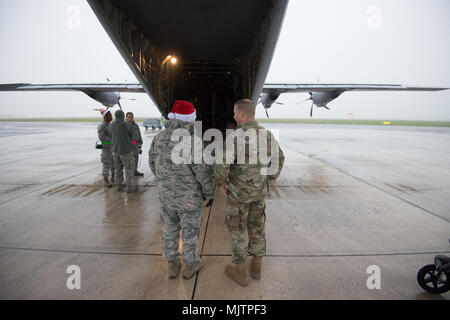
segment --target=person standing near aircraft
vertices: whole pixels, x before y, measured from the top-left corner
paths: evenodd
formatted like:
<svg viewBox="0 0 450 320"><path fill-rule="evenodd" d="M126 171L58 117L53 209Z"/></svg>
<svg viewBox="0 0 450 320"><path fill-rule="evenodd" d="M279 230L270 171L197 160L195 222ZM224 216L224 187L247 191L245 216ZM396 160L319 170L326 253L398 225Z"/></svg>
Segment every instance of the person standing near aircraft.
<svg viewBox="0 0 450 320"><path fill-rule="evenodd" d="M243 286L248 285L248 277L245 262L248 254L253 255L250 267L250 275L255 279L261 279L261 263L262 257L266 252L265 225L265 199L269 194L268 181L276 179L280 175L284 162L284 155L272 133L261 126L255 120L255 105L250 99L241 99L234 104L234 118L239 129L226 139L233 139L233 150L226 150L226 153L231 152L233 161L226 161L222 164L216 164L215 169L216 185L226 197L226 224L231 237L232 263L226 266L225 271L226 276ZM236 137L240 129L243 134L249 135L249 141L245 143L245 137L241 140L244 156L240 162L239 155L235 151L240 149ZM251 130L254 134L254 146L251 146ZM262 155L267 158L267 165L261 162ZM269 175L268 166L273 166L274 172ZM250 159L253 153L256 157L253 164ZM267 142L265 151L262 145L263 141ZM245 238L248 230L248 244Z"/></svg>
<svg viewBox="0 0 450 320"><path fill-rule="evenodd" d="M97 126L98 137L101 143L102 147L101 157L102 169L102 175L104 179L104 186L109 188L113 186L108 179L110 170L111 172L111 182L114 182L114 175L115 177L114 169L114 165L112 153L111 148L111 135L110 124L112 120L112 115L110 110L98 109L100 113L104 120Z"/></svg>
<svg viewBox="0 0 450 320"><path fill-rule="evenodd" d="M136 187L134 183L135 161L132 148L132 142L134 138L131 124L124 120L124 112L118 109L115 113L116 121L111 124L112 144L112 151L115 168L115 176L117 180L118 187L117 190L120 191L128 185L128 193L136 191ZM125 167L126 185L123 183L123 170Z"/></svg>
<svg viewBox="0 0 450 320"><path fill-rule="evenodd" d="M174 104L164 131L159 132L154 138L148 153L149 157L149 165L156 178L156 183L159 195L160 207L160 214L163 224L162 250L164 260L168 261L168 276L170 280L177 277L181 264L178 251L180 229L183 243L182 248L182 258L185 265L182 278L189 279L203 267L202 263L199 257L198 246L199 235L202 221L202 200L208 200L207 207L212 206L214 189L212 175L212 167L203 162L199 164L188 162L174 161L172 151L179 143L179 139L170 139L175 135L183 141L189 141L187 151L192 153L191 142L194 136L194 122L196 118L196 112L191 102L178 100Z"/></svg>
<svg viewBox="0 0 450 320"><path fill-rule="evenodd" d="M134 116L132 112L127 112L126 115L126 119L132 126L135 139L135 140L132 141L133 147L133 153L135 160L135 171L134 175L137 176L143 176L144 174L140 172L137 171L138 164L140 151L142 146L143 142L140 130L138 126L134 121Z"/></svg>

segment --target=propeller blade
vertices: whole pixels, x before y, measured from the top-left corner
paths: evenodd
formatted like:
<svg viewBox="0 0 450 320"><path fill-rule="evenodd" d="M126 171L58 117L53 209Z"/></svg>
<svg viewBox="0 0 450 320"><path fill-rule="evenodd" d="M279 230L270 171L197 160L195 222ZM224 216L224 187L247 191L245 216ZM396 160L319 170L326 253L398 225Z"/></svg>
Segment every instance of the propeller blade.
<svg viewBox="0 0 450 320"><path fill-rule="evenodd" d="M110 81L110 80L107 76L106 79L109 83Z"/></svg>
<svg viewBox="0 0 450 320"><path fill-rule="evenodd" d="M314 103L312 103L310 111L310 117L312 117Z"/></svg>
<svg viewBox="0 0 450 320"><path fill-rule="evenodd" d="M136 99L134 98L123 98L120 94L120 92L115 93L117 94L118 101L119 100L127 100L136 101Z"/></svg>
<svg viewBox="0 0 450 320"><path fill-rule="evenodd" d="M267 109L265 109L266 115L268 119L269 117Z"/></svg>
<svg viewBox="0 0 450 320"><path fill-rule="evenodd" d="M284 103L278 102L273 102L276 104L280 105L284 105Z"/></svg>
<svg viewBox="0 0 450 320"><path fill-rule="evenodd" d="M122 107L121 106L120 101L118 101L118 104L119 108L123 111Z"/></svg>
<svg viewBox="0 0 450 320"><path fill-rule="evenodd" d="M298 105L305 102L309 100L313 100L312 99L311 97L307 99L297 103L296 105Z"/></svg>

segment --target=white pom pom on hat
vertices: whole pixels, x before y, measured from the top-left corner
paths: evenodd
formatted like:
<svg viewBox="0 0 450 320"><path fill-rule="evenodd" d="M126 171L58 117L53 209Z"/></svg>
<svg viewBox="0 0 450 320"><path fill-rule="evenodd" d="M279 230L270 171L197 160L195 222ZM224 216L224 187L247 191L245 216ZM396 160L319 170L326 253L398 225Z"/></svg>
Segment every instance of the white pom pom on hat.
<svg viewBox="0 0 450 320"><path fill-rule="evenodd" d="M171 120L180 120L188 122L192 122L195 121L196 117L196 112L194 107L193 104L187 101L180 100L176 100L174 104L172 110L172 112L168 114L168 118Z"/></svg>

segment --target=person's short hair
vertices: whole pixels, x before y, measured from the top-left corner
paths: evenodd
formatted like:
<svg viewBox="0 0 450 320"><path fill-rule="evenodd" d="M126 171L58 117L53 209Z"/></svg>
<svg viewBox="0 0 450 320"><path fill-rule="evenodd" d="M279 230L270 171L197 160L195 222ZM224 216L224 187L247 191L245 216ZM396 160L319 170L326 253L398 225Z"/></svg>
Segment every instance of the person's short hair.
<svg viewBox="0 0 450 320"><path fill-rule="evenodd" d="M134 114L131 112L127 112L126 115L127 118L129 114L133 115L134 118Z"/></svg>
<svg viewBox="0 0 450 320"><path fill-rule="evenodd" d="M249 99L242 99L240 100L239 100L234 104L239 111L243 111L246 115L250 117L254 117L255 115L255 104Z"/></svg>

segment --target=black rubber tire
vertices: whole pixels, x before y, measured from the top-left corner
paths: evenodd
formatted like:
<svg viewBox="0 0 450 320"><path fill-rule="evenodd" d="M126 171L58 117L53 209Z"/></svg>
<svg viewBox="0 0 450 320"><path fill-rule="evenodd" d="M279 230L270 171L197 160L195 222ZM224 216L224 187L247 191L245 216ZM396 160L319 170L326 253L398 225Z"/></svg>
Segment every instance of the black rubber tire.
<svg viewBox="0 0 450 320"><path fill-rule="evenodd" d="M437 280L434 274L436 270L434 263L429 265L427 265L420 269L417 275L417 280L422 289L430 293L435 294L439 294L447 292L450 288L450 274L445 272L446 281L445 283L441 283L438 288L436 284L433 280L435 279Z"/></svg>

